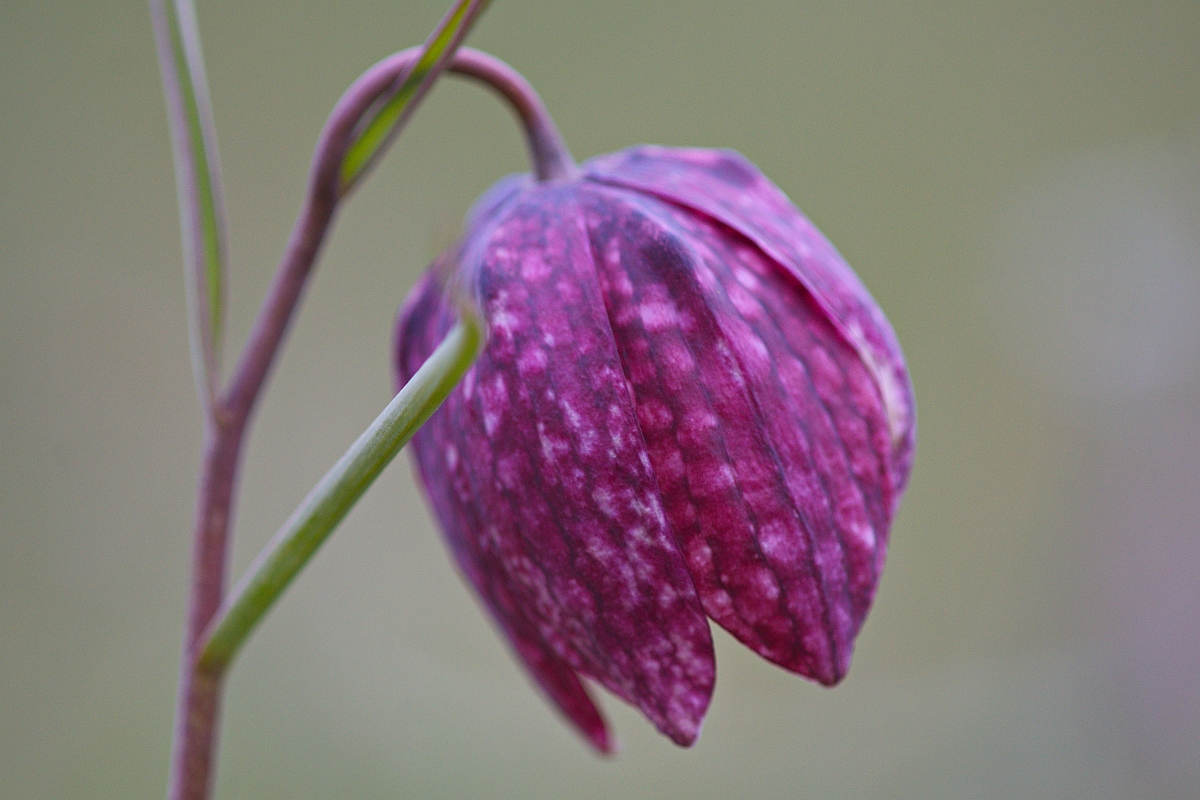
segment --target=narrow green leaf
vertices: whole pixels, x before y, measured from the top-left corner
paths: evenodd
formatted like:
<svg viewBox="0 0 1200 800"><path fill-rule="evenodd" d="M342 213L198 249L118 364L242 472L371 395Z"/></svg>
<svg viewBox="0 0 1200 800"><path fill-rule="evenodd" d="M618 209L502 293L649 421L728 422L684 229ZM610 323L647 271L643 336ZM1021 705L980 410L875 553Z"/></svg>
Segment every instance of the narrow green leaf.
<svg viewBox="0 0 1200 800"><path fill-rule="evenodd" d="M462 311L462 319L381 414L320 481L261 552L213 619L198 667L218 674L224 670L249 634L362 494L461 380L480 351L484 337L483 322L469 310Z"/></svg>
<svg viewBox="0 0 1200 800"><path fill-rule="evenodd" d="M374 115L361 130L356 140L349 146L342 164L340 178L340 194L345 195L377 159L402 128L424 95L447 65L475 22L489 4L491 0L458 0L427 39L421 57L408 73L400 87L376 110Z"/></svg>
<svg viewBox="0 0 1200 800"><path fill-rule="evenodd" d="M187 282L187 293L193 367L202 400L210 411L215 407L223 323L226 252L226 221L214 124L194 8L190 0L151 0L151 9L171 127Z"/></svg>

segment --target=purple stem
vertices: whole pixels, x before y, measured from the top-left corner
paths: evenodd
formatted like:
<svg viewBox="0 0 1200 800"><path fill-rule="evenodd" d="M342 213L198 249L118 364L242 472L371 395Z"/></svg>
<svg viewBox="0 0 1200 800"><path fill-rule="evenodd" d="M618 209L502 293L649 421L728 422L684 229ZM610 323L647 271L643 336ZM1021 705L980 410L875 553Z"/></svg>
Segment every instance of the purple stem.
<svg viewBox="0 0 1200 800"><path fill-rule="evenodd" d="M303 206L226 393L217 402L212 422L207 428L193 524L192 583L188 606L185 656L182 661L169 798L173 800L203 800L209 796L223 674L201 670L196 663L206 641L205 633L222 601L227 563L229 531L242 445L254 407L272 367L306 283L344 193L338 179L342 160L366 112L401 83L408 68L420 57L423 48L417 47L392 55L369 69L348 89L335 106L318 141ZM457 52L448 70L483 82L510 102L525 131L535 174L542 181L565 179L575 174L575 164L536 93L520 75L497 58L464 47Z"/></svg>
<svg viewBox="0 0 1200 800"><path fill-rule="evenodd" d="M407 68L420 57L421 48L412 48L392 55L367 70L345 93L334 108L318 142L305 202L234 376L224 405L231 416L248 417L284 336L293 311L340 201L338 180L341 161L363 114L398 82ZM461 48L447 71L482 81L510 102L526 133L531 160L539 181L562 179L574 174L575 164L558 131L533 88L518 73L502 61L477 50Z"/></svg>

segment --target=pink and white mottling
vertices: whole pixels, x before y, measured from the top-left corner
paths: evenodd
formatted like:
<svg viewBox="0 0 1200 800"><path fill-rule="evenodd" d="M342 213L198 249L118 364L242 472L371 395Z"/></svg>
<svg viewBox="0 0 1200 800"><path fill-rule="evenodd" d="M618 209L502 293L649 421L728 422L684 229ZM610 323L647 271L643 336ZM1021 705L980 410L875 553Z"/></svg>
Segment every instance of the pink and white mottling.
<svg viewBox="0 0 1200 800"><path fill-rule="evenodd" d="M417 472L457 562L535 680L588 741L606 753L615 743L579 676L593 679L640 710L663 733L684 747L696 740L714 688L715 672L709 617L765 659L828 686L842 680L883 569L891 523L907 482L915 449L915 407L903 355L888 321L845 261L785 195L739 154L727 151L638 147L588 161L573 179L540 183L515 175L494 186L473 211L450 284L468 293L488 321L489 341L474 368L411 442ZM455 302L436 268L413 290L397 325L396 371L399 385L415 372L455 322Z"/></svg>

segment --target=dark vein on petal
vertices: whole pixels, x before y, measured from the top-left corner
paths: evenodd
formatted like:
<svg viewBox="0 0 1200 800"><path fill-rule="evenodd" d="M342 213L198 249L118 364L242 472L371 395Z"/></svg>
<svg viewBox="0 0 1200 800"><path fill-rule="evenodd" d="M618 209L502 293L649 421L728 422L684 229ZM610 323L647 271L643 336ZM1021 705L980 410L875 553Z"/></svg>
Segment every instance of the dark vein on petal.
<svg viewBox="0 0 1200 800"><path fill-rule="evenodd" d="M781 460L773 445L763 435L763 412L745 377L748 374L733 348L726 345L725 349L736 368L743 377L742 384L745 388L738 393L752 407L759 423L751 427L756 444L771 459L777 479L774 483L776 488L775 495L792 513L808 543L808 558L811 578L817 581L822 588L819 593L823 607L822 614L825 621L825 631L828 637L832 629L829 599L830 592L824 573L816 565L816 543L811 535L812 527L806 513L799 508L786 487L785 474ZM793 632L792 653L803 652L803 637L797 627L798 621L786 606L786 600L789 595L786 585L762 550L758 536L748 536L748 541L761 565L772 575L778 589L778 597L776 603ZM696 367L694 374L697 385L705 398L708 409L720 420L711 393L698 368L701 361L691 343L679 329L675 329L676 336L690 354ZM740 481L735 481L729 491L733 492L744 515L750 523L752 531L757 532L761 523L751 503L747 502ZM706 312L712 331L720 336L725 335L717 314L709 305L703 290L693 281L692 287ZM719 553L725 548L713 546L714 540L705 535L704 539L713 555L715 569L713 577L725 593L732 598L737 592L731 592L721 577L721 570L718 565ZM727 466L734 464L721 425L711 434ZM650 217L632 201L621 199L638 215L642 223L652 222L656 228L662 225L661 214ZM690 252L686 239L680 232L670 233L663 229L678 250ZM742 620L746 630L757 632L757 627L739 613L734 604L729 611ZM670 289L669 276L654 270L666 288ZM835 658L838 651L835 641L831 640L831 657ZM659 378L659 384L664 385L661 371L655 361L655 371ZM642 325L638 325L646 341L653 341ZM669 403L674 410L680 409L676 403ZM701 259L693 252L693 259L698 263ZM719 340L715 338L712 345L717 349Z"/></svg>

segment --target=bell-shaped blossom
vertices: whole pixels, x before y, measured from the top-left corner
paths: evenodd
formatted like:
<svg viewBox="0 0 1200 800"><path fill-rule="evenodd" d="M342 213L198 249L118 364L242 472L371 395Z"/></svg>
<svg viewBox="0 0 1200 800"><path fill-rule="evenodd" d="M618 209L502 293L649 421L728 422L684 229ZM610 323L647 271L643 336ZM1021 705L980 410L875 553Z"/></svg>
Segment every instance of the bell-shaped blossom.
<svg viewBox="0 0 1200 800"><path fill-rule="evenodd" d="M590 678L638 708L662 732L685 747L696 739L714 687L715 669L709 617L765 659L828 686L842 679L881 576L892 522L907 481L914 453L915 407L902 353L888 321L842 257L776 186L740 155L729 151L638 147L592 160L565 177L537 182L527 175L503 179L477 204L461 244L449 255L453 276L434 270L413 290L397 326L396 370L400 384L413 374L456 321L452 286L476 303L489 326L486 348L460 385L411 442L419 479L461 570L539 686L594 746L608 752L614 741L580 677Z"/></svg>

